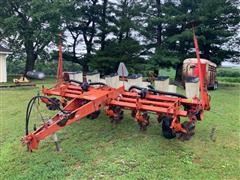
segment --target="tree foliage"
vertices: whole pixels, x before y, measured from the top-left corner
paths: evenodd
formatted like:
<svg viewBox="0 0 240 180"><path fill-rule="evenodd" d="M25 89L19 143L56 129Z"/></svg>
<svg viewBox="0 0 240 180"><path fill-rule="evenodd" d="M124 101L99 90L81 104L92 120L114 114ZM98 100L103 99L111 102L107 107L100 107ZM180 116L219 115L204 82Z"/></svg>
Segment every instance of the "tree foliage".
<svg viewBox="0 0 240 180"><path fill-rule="evenodd" d="M60 22L60 8L59 2L55 1L35 0L27 1L29 0L10 0L8 1L0 1L0 37L5 39L9 44L11 48L17 53L24 51L26 55L26 62L25 71L33 70L35 62L39 55L43 53L44 49L48 46L50 42L54 41L53 37L58 34L58 29Z"/></svg>
<svg viewBox="0 0 240 180"><path fill-rule="evenodd" d="M112 41L110 40L106 42L106 46L104 50L102 51L98 51L95 56L94 55L90 62L91 67L98 70L101 74L107 74L116 73L116 71L120 62L124 62L127 67L129 67L129 69L128 69L130 73L138 73L146 62L146 60L140 57L141 51L142 51L141 47L137 41L133 39L129 38L125 38L119 42L116 40Z"/></svg>

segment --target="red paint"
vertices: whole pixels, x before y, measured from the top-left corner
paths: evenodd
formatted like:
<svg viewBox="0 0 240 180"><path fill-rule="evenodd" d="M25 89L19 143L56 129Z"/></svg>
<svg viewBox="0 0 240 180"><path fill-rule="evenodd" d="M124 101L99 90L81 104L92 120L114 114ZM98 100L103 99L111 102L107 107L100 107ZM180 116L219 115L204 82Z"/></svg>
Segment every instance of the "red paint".
<svg viewBox="0 0 240 180"><path fill-rule="evenodd" d="M59 112L35 131L23 137L23 143L28 145L29 150L37 149L40 141L60 130L66 126L84 118L85 117L105 107L106 113L109 117L114 117L118 115L110 107L120 106L123 109L136 111L135 120L139 123L149 123L149 122L144 113L149 112L155 113L158 116L168 116L173 118L171 126L172 129L177 132L186 133L186 131L182 126L180 122L180 117L187 117L190 123L197 120L196 114L201 111L201 117L203 117L203 109L210 109L208 96L204 86L202 70L199 53L196 37L194 36L194 42L198 59L201 94L202 100L196 98L190 99L192 100L187 99L164 95L155 94L149 91L147 92L145 97L140 98L140 95L136 92L131 92L125 91L123 86L119 88L114 88L107 86L103 86L99 87L91 85L87 91L83 91L79 85L68 82L63 82L62 75L62 53L61 42L59 46L59 60L57 78L57 85L51 89L43 88L42 91L44 95L51 96L60 96L64 104L63 109L66 114ZM42 99L42 102L47 104L50 103L46 99Z"/></svg>

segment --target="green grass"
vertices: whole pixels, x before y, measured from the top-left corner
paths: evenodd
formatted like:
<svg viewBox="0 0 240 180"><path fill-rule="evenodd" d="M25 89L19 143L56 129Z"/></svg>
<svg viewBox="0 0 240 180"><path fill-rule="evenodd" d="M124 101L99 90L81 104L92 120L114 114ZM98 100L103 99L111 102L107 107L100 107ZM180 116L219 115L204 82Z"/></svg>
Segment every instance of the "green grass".
<svg viewBox="0 0 240 180"><path fill-rule="evenodd" d="M240 155L240 119L239 115L240 105L240 92L238 87L221 87L218 91L210 91L212 99L212 107L210 112L206 112L204 120L197 124L195 136L189 141L182 142L176 139L168 140L162 137L159 125L154 117L152 117L150 126L146 132L140 132L136 124L127 111L122 123L116 126L110 124L109 119L103 114L96 120L92 120L84 119L65 128L58 133L63 151L56 152L51 137L41 142L39 150L30 153L26 152L26 147L21 145L20 140L24 134L25 122L25 112L27 103L32 96L37 94L39 88L0 90L0 97L1 101L0 108L1 112L0 119L0 179L239 179L240 177ZM210 135L213 127L216 129L214 136L215 141L211 140ZM52 81L47 82L49 86Z"/></svg>
<svg viewBox="0 0 240 180"><path fill-rule="evenodd" d="M175 77L176 70L172 68L160 68L159 71L159 75L164 76L168 76L172 79L176 78Z"/></svg>
<svg viewBox="0 0 240 180"><path fill-rule="evenodd" d="M218 67L217 70L217 79L220 84L224 84L228 83L228 85L232 84L233 86L235 85L239 85L236 83L240 83L240 68L236 67L231 68L229 67ZM171 82L174 82L175 78L175 73L176 73L175 69L171 68L160 68L159 73L159 75L165 76L169 76Z"/></svg>
<svg viewBox="0 0 240 180"><path fill-rule="evenodd" d="M53 77L55 76L47 76L47 77L43 79L45 80L39 80L33 79L35 80L29 79L30 82L28 83L32 84L41 85L43 84L47 85L51 85L55 83L56 81ZM0 88L1 86L10 85L14 85L15 83L14 84L13 79L19 79L20 77L20 75L10 75L12 76L8 76L7 80L8 81L3 83L2 81L0 84ZM28 84L27 82L26 84Z"/></svg>
<svg viewBox="0 0 240 180"><path fill-rule="evenodd" d="M217 77L217 79L221 84L221 82L232 83L240 83L240 77Z"/></svg>
<svg viewBox="0 0 240 180"><path fill-rule="evenodd" d="M240 67L219 67L217 70L217 75L221 77L239 77L240 75Z"/></svg>
<svg viewBox="0 0 240 180"><path fill-rule="evenodd" d="M240 68L238 67L221 67L217 69L217 79L220 83L221 84L226 84L230 85L228 84L236 85L240 83Z"/></svg>

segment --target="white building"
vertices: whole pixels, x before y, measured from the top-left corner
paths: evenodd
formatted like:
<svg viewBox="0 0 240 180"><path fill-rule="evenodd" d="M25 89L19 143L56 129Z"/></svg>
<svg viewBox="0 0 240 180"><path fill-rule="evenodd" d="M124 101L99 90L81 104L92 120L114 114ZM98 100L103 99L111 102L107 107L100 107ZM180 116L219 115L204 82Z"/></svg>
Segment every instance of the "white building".
<svg viewBox="0 0 240 180"><path fill-rule="evenodd" d="M3 82L7 82L7 68L6 59L7 55L11 54L10 50L9 50L5 48L0 45L0 83Z"/></svg>

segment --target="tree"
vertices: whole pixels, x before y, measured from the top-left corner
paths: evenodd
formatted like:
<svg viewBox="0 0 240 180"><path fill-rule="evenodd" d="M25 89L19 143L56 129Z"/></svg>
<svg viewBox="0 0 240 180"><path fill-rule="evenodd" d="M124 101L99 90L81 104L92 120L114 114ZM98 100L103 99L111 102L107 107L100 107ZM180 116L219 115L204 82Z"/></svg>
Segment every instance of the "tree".
<svg viewBox="0 0 240 180"><path fill-rule="evenodd" d="M115 10L114 6L116 5L115 3L110 1L111 0L102 0L102 4L100 4L100 10L98 15L99 17L98 21L96 24L97 32L96 36L100 39L99 40L95 40L95 43L100 43L100 50L102 51L104 50L107 43L107 38L115 38L111 35L109 36L110 33L115 33L117 30L115 24L117 21L116 17Z"/></svg>
<svg viewBox="0 0 240 180"><path fill-rule="evenodd" d="M234 36L238 24L240 20L239 13L239 9L237 9L231 1L225 0L210 0L212 1L204 0L182 0L180 4L176 6L177 10L172 19L172 23L166 26L166 40L168 45L168 49L176 51L180 54L182 58L191 57L195 56L193 49L192 31L191 22L195 20L195 30L198 40L201 52L201 57L206 58L214 62L219 65L223 60L232 57L236 52L227 49L222 46L224 43L228 42L230 38Z"/></svg>
<svg viewBox="0 0 240 180"><path fill-rule="evenodd" d="M144 48L139 44L139 40L134 39L134 32L136 35L137 30L140 26L138 23L139 18L141 17L142 7L139 1L127 0L122 0L115 3L109 3L107 10L112 9L111 13L115 14L115 18L109 15L105 16L106 23L104 26L103 20L104 18L102 12L100 15L100 20L97 24L99 25L100 34L101 46L100 50L96 51L96 55L93 56L90 62L91 69L97 69L102 74L115 73L118 66L120 62L124 62L127 66L130 72L140 72L144 64L136 65L139 63L145 63L144 59L140 57L144 52ZM107 40L103 41L102 35L105 35L111 31L108 30L112 30L114 36ZM106 5L102 4L102 10L106 9ZM104 46L102 46L102 42L104 42Z"/></svg>
<svg viewBox="0 0 240 180"><path fill-rule="evenodd" d="M117 1L107 0L23 0L9 0L4 2L0 0L0 37L7 41L14 50L14 55L19 54L24 50L26 57L26 65L25 72L34 69L34 65L37 58L41 58L48 46L50 42L55 42L55 36L57 36L60 30L64 31L64 35L69 36L65 40L65 44L68 44L67 49L63 54L64 60L72 61L80 64L85 72L92 68L100 69L105 74L113 71L105 69L116 67L120 61L124 61L133 73L138 71L137 63L142 62L146 64L142 57L144 55L148 66L158 71L159 67L167 67L179 65L186 57L195 57L193 46L193 35L190 22L195 21L195 31L198 38L201 53L201 57L204 57L218 64L225 59L230 59L234 57L238 60L239 54L238 48L231 48L232 42L238 43L239 38L236 34L240 19L238 6L234 0L134 0L121 0ZM84 48L85 52L78 52L79 45ZM70 35L72 42L68 40Z"/></svg>
<svg viewBox="0 0 240 180"><path fill-rule="evenodd" d="M100 26L100 28L99 28L101 31L100 35L101 50L104 50L106 42L107 30L107 12L108 0L103 0L103 4L101 10Z"/></svg>
<svg viewBox="0 0 240 180"><path fill-rule="evenodd" d="M35 62L38 57L44 50L54 38L59 33L60 15L59 7L63 1L56 1L34 0L29 1L27 0L11 0L7 1L0 1L0 36L9 42L10 46L14 48L25 52L26 56L26 60L25 73L34 69Z"/></svg>
<svg viewBox="0 0 240 180"><path fill-rule="evenodd" d="M116 18L115 22L114 23L116 28L115 29L114 34L117 38L120 43L123 39L127 39L130 38L135 31L135 34L142 25L141 23L138 23L138 21L141 21L141 14L143 11L144 10L140 0L120 0L119 2L113 3L114 5L114 11Z"/></svg>
<svg viewBox="0 0 240 180"><path fill-rule="evenodd" d="M90 0L84 1L72 0L64 7L63 12L63 17L67 32L71 32L70 33L71 38L72 36L73 42L70 46L71 50L64 52L63 57L67 60L75 62L81 64L83 68L83 71L86 72L89 70L88 64L91 57L93 51L94 39L96 36L97 29L96 26L97 22L99 22L99 15L101 11L101 8L99 4L98 5L98 0ZM83 41L84 42L86 49L86 53L82 56L78 54L76 49L82 42Z"/></svg>
<svg viewBox="0 0 240 180"><path fill-rule="evenodd" d="M149 60L150 68L155 71L155 74L158 74L159 67L168 67L175 66L179 62L179 58L177 53L175 49L169 48L169 44L167 40L172 34L175 34L175 31L171 30L171 35L167 29L167 28L172 26L172 24L177 23L172 21L172 19L176 13L176 3L169 1L164 2L159 0L150 0L145 3L146 8L145 19L145 26L139 31L146 39L145 43L147 48L152 49L149 53Z"/></svg>
<svg viewBox="0 0 240 180"><path fill-rule="evenodd" d="M143 28L139 29L140 33L146 38L146 42L148 43L150 47L159 47L162 45L163 41L163 33L164 27L165 17L168 13L163 12L165 4L163 1L159 0L149 0L147 1L142 1L143 7L144 7L144 11L143 16L144 24Z"/></svg>
<svg viewBox="0 0 240 180"><path fill-rule="evenodd" d="M140 73L142 72L144 68L143 67L146 62L147 61L140 57L140 55L142 51L142 47L140 45L139 47L139 42L131 38L127 38L129 39L123 39L120 43L117 39L113 40L110 40L106 41L106 46L104 50L105 51L97 51L96 55L92 57L91 61L90 62L90 66L94 69L98 70L102 75L108 75L112 73L116 73L118 66L120 62L124 62L128 69L130 73Z"/></svg>
<svg viewBox="0 0 240 180"><path fill-rule="evenodd" d="M225 58L231 58L236 52L229 50L224 50L221 45L229 41L230 37L234 36L237 30L237 26L240 21L240 10L231 3L234 1L220 0L214 0L209 3L206 0L200 5L199 20L201 23L197 28L197 33L199 36L203 36L203 40L201 46L203 51L202 56L211 60L218 64Z"/></svg>

